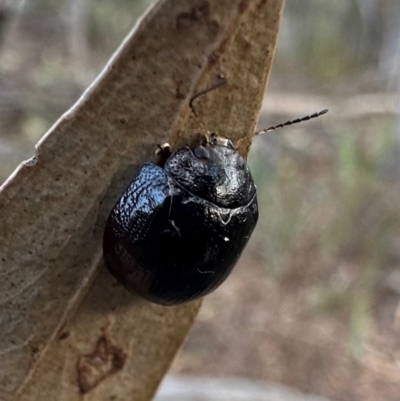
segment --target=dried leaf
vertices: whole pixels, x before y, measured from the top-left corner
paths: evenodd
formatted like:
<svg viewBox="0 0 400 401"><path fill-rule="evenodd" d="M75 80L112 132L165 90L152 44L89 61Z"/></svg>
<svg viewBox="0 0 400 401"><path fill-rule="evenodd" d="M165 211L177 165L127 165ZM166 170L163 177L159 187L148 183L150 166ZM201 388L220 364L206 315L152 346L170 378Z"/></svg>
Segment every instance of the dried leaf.
<svg viewBox="0 0 400 401"><path fill-rule="evenodd" d="M116 283L103 265L101 244L103 228L109 212L142 163L154 157L155 144L167 142L176 145L197 140L199 131L214 130L236 141L248 137L254 130L264 91L275 44L283 0L173 0L158 2L128 36L100 76L71 110L56 123L38 144L36 156L20 166L0 189L0 277L0 320L3 330L0 340L0 400L79 400L84 393L87 400L150 400L182 343L200 307L200 301L176 307L164 307L153 305L131 295ZM190 98L216 81L222 73L228 84L195 100L196 116L189 107Z"/></svg>

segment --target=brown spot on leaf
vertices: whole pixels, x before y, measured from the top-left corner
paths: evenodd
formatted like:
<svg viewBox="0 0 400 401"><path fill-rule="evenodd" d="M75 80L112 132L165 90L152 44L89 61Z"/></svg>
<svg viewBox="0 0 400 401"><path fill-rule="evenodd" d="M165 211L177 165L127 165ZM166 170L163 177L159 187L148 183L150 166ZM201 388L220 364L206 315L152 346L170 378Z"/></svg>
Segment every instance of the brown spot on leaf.
<svg viewBox="0 0 400 401"><path fill-rule="evenodd" d="M63 331L63 333L62 331L58 337L59 340L63 340L67 339L70 335L70 332L68 331Z"/></svg>
<svg viewBox="0 0 400 401"><path fill-rule="evenodd" d="M208 26L211 34L214 36L215 36L219 33L220 29L220 25L218 21L214 19L208 23Z"/></svg>
<svg viewBox="0 0 400 401"><path fill-rule="evenodd" d="M259 10L263 7L267 5L268 1L266 0L262 0L258 3L257 8Z"/></svg>
<svg viewBox="0 0 400 401"><path fill-rule="evenodd" d="M39 348L36 346L32 346L31 349L31 353L34 358L38 353L39 351Z"/></svg>
<svg viewBox="0 0 400 401"><path fill-rule="evenodd" d="M240 4L239 5L238 10L239 8L239 13L242 14L248 9L249 5L249 0L242 0Z"/></svg>
<svg viewBox="0 0 400 401"><path fill-rule="evenodd" d="M208 1L201 1L188 12L183 12L178 15L176 19L176 28L179 30L183 29L188 28L194 23L204 21L202 20L207 20L210 14L210 7Z"/></svg>
<svg viewBox="0 0 400 401"><path fill-rule="evenodd" d="M221 57L226 51L227 46L229 43L230 42L226 39L222 41L218 47L218 48L211 52L211 53L208 58L208 61L210 65L211 66L215 65Z"/></svg>
<svg viewBox="0 0 400 401"><path fill-rule="evenodd" d="M126 360L127 355L122 348L113 344L107 332L107 327L106 327L97 341L94 350L90 353L82 356L78 363L78 381L81 393L85 393L93 389L102 381L122 369Z"/></svg>

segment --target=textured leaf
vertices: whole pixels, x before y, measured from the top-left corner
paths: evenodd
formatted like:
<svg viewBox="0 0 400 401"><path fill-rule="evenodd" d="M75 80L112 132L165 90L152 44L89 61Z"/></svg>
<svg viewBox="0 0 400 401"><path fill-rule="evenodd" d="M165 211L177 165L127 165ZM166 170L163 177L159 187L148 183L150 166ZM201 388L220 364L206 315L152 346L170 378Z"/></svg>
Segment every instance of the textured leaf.
<svg viewBox="0 0 400 401"><path fill-rule="evenodd" d="M20 166L0 189L0 320L3 330L0 339L0 400L79 400L84 393L86 400L150 400L182 343L199 309L200 301L176 307L163 307L150 304L133 296L116 283L103 265L101 245L103 227L111 208L142 163L153 158L156 143L169 142L172 146L184 143L195 143L202 131L214 130L236 141L248 136L254 130L264 91L276 39L283 0L173 0L158 2L145 16L123 43L103 72L72 109L56 123L38 144L36 156ZM189 106L190 97L216 82L221 74L227 78L227 84L194 101L196 115Z"/></svg>

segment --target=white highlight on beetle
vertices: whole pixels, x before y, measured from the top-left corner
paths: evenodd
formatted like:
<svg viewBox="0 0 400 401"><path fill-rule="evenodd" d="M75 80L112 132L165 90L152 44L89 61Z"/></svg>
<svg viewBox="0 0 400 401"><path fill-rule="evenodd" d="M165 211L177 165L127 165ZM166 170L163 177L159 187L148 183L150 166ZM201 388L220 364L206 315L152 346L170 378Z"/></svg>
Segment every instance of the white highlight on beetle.
<svg viewBox="0 0 400 401"><path fill-rule="evenodd" d="M214 271L202 271L198 268L197 267L197 271L202 274L213 274L216 272Z"/></svg>
<svg viewBox="0 0 400 401"><path fill-rule="evenodd" d="M222 214L221 211L218 212L218 216L220 221L223 225L227 225L230 221L232 217L232 213L231 210L228 210L224 209ZM225 214L224 216L223 214L224 212Z"/></svg>
<svg viewBox="0 0 400 401"><path fill-rule="evenodd" d="M175 220L171 220L171 218L169 221L180 237L181 237L180 229L177 227L174 221Z"/></svg>

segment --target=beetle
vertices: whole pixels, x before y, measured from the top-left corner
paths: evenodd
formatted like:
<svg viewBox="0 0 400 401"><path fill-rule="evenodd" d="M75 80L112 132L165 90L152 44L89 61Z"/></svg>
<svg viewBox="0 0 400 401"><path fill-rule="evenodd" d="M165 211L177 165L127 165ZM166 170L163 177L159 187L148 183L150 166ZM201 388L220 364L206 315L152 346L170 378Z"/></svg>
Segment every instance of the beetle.
<svg viewBox="0 0 400 401"><path fill-rule="evenodd" d="M258 218L257 190L250 171L244 159L235 148L231 140L213 133L205 136L199 146L192 148L187 146L172 152L168 144L158 148L159 164L145 163L114 207L107 220L103 240L103 254L106 265L113 276L129 290L154 303L165 305L174 305L184 303L205 296L222 284L231 272L242 253L256 225ZM325 114L327 110L271 127L257 133L263 133Z"/></svg>

